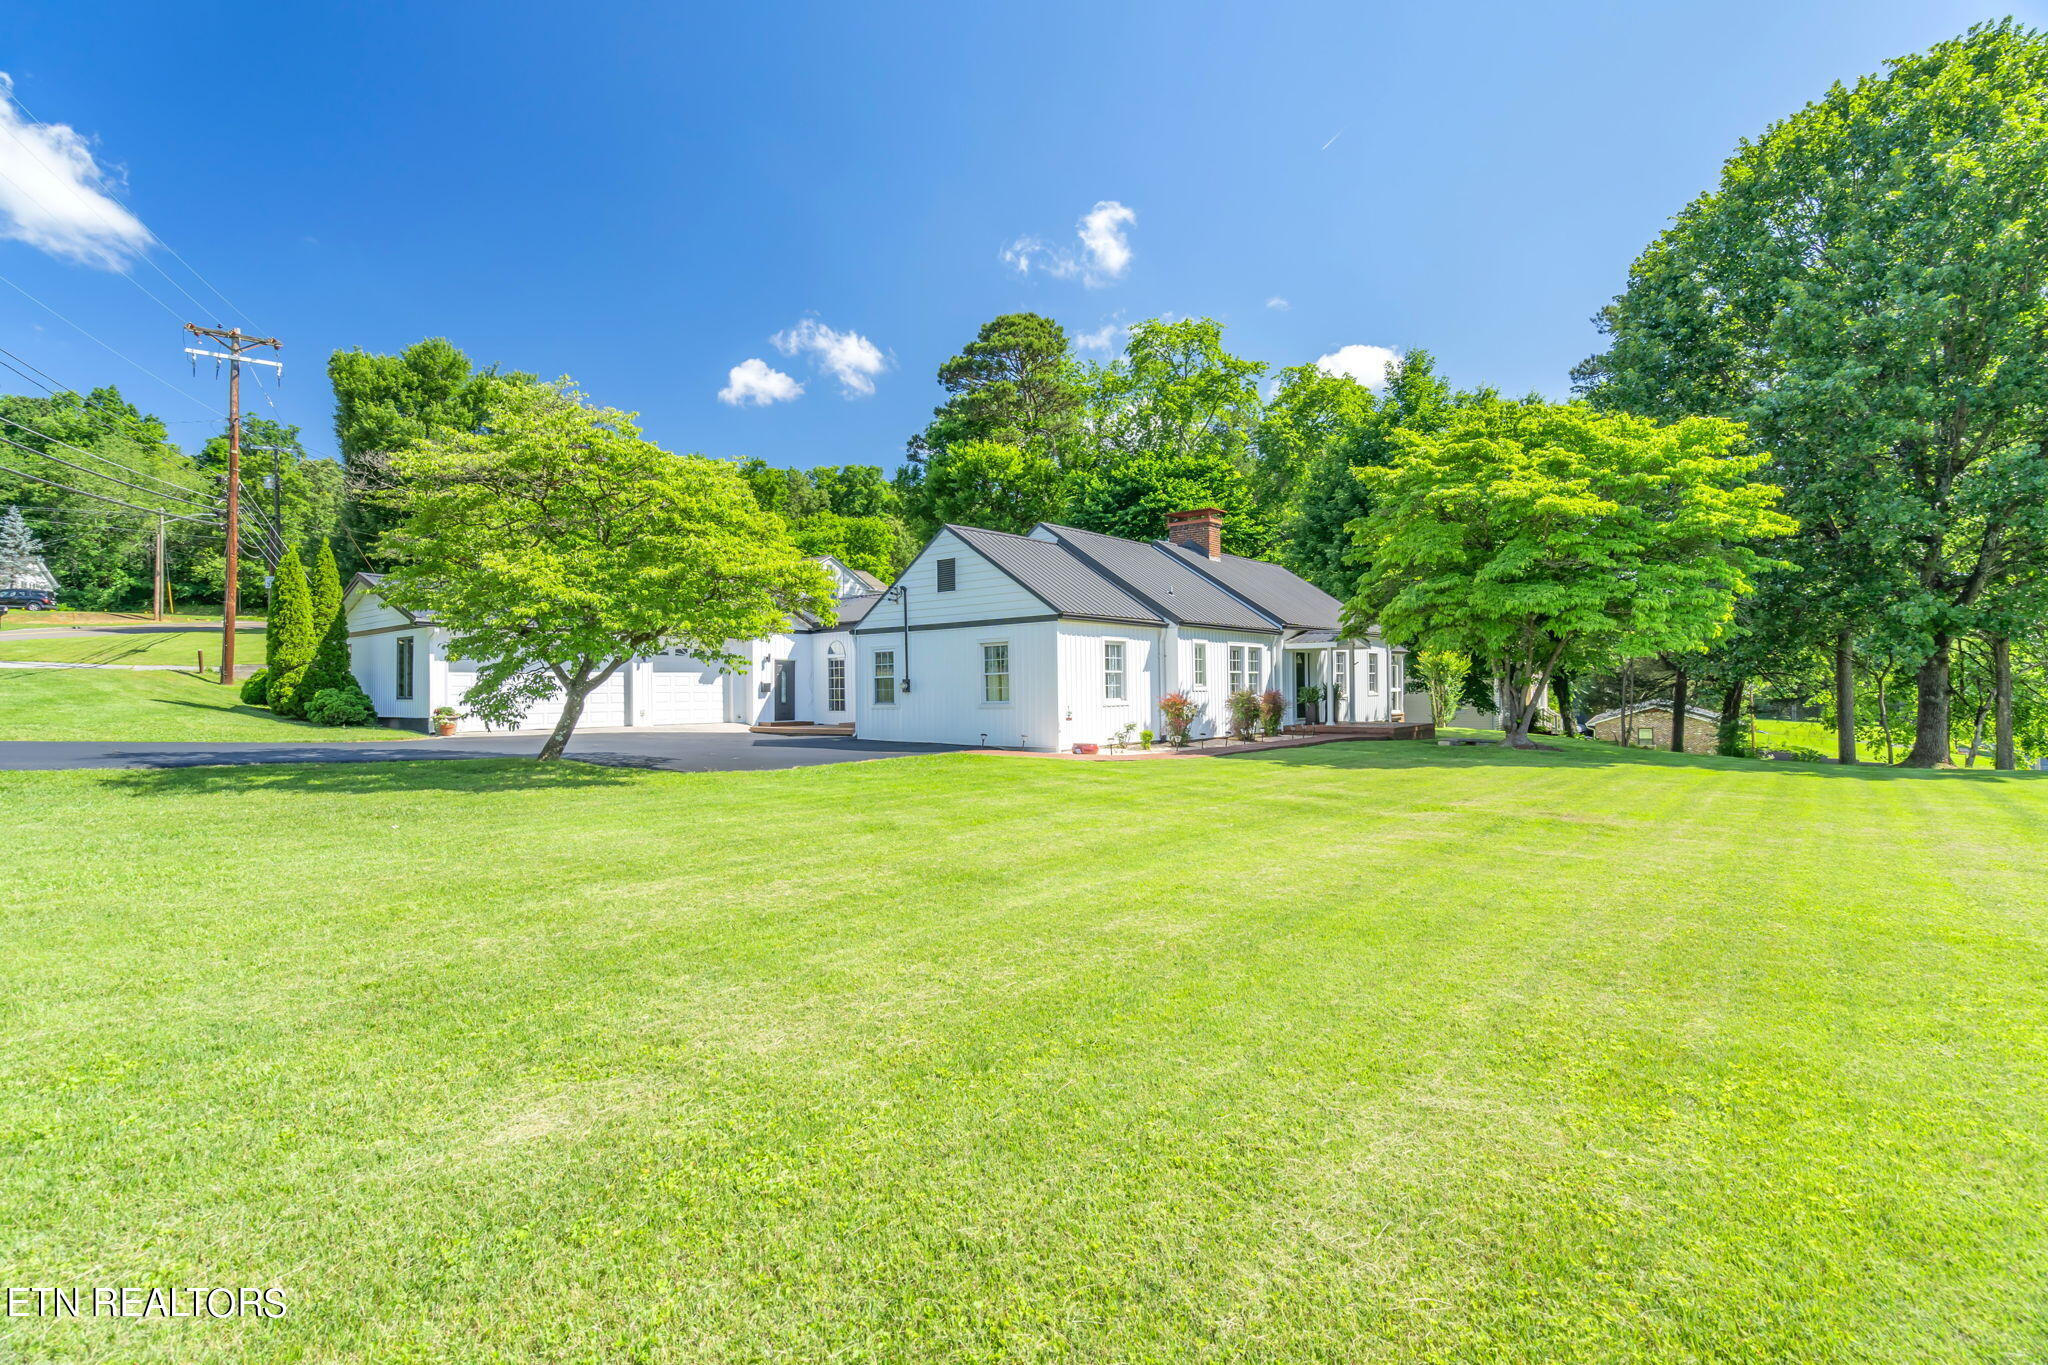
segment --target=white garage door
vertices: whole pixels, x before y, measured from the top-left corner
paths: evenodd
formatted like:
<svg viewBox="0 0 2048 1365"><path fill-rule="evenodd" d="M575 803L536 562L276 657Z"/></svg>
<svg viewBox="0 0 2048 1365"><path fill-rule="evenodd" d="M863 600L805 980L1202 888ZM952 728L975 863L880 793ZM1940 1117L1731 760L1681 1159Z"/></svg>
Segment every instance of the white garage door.
<svg viewBox="0 0 2048 1365"><path fill-rule="evenodd" d="M625 670L616 672L587 697L578 724L579 728L624 726L627 722L625 716ZM563 703L560 696L537 702L527 711L517 727L524 730L551 729L560 718ZM481 731L487 728L474 717L464 716L457 727L463 731ZM459 693L465 683L461 674L450 673L451 690Z"/></svg>
<svg viewBox="0 0 2048 1365"><path fill-rule="evenodd" d="M718 666L686 655L665 653L654 657L650 697L646 703L640 723L651 725L714 724L723 720L724 689L723 674Z"/></svg>

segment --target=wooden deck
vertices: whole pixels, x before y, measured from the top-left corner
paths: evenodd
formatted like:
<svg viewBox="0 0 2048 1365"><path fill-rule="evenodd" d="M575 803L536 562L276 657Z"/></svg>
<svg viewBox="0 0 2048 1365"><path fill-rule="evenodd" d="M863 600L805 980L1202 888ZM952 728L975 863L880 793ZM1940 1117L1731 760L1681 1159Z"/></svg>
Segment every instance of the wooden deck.
<svg viewBox="0 0 2048 1365"><path fill-rule="evenodd" d="M852 724L824 724L804 722L772 722L748 726L749 732L765 734L786 735L850 737L856 732Z"/></svg>
<svg viewBox="0 0 2048 1365"><path fill-rule="evenodd" d="M1434 723L1344 723L1346 724L1302 725L1290 727L1283 733L1365 740L1418 740L1435 738Z"/></svg>

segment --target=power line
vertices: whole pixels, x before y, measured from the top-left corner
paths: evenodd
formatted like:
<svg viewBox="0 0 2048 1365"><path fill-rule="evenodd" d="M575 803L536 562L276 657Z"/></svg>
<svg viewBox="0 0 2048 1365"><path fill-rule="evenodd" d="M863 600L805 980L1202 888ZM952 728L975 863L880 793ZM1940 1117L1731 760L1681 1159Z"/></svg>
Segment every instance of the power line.
<svg viewBox="0 0 2048 1365"><path fill-rule="evenodd" d="M197 517L141 506L110 496L76 488L42 476L33 474L4 465L0 465L0 472L8 473L78 495L110 503L155 516L207 525L215 524L214 519Z"/></svg>
<svg viewBox="0 0 2048 1365"><path fill-rule="evenodd" d="M0 414L0 422L37 436L50 443L100 461L124 472L159 483L179 494L186 494L196 490L119 461L100 453L54 437L26 424Z"/></svg>
<svg viewBox="0 0 2048 1365"><path fill-rule="evenodd" d="M4 356L13 362L45 380L57 390L69 390L69 386L65 385L32 363L3 347L0 347L0 356Z"/></svg>
<svg viewBox="0 0 2048 1365"><path fill-rule="evenodd" d="M216 505L190 498L166 493L124 480L94 469L71 462L5 436L0 436L0 442L13 448L59 464L63 466L158 498L181 502L206 510L214 510Z"/></svg>
<svg viewBox="0 0 2048 1365"><path fill-rule="evenodd" d="M42 389L47 394L54 396L56 391L51 389L41 381L34 378L5 359L0 359L0 364L24 381Z"/></svg>
<svg viewBox="0 0 2048 1365"><path fill-rule="evenodd" d="M135 361L6 276L0 274L0 280L77 331L170 391L204 409L205 404L188 392L178 388L160 375Z"/></svg>

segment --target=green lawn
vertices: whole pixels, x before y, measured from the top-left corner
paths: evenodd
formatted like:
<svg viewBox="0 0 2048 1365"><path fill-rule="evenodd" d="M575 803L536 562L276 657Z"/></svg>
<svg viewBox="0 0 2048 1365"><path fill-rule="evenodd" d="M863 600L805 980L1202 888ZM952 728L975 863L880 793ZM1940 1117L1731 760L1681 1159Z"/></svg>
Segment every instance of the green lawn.
<svg viewBox="0 0 2048 1365"><path fill-rule="evenodd" d="M266 709L241 705L238 689L187 673L74 670L0 669L0 740L221 741L393 740L406 734L379 727L327 728L278 718Z"/></svg>
<svg viewBox="0 0 2048 1365"><path fill-rule="evenodd" d="M63 637L25 639L0 637L0 661L35 661L135 665L177 665L190 668L196 664L195 654L203 650L208 669L216 669L220 663L221 633L217 627L211 631L202 629L115 635L82 633ZM265 634L261 629L236 631L237 666L260 665L265 661Z"/></svg>
<svg viewBox="0 0 2048 1365"><path fill-rule="evenodd" d="M23 629L45 629L53 627L77 625L127 625L152 623L155 619L146 611L135 612L53 611L28 611L16 609L0 618L0 632ZM189 623L199 629L210 623L217 631L222 620L219 609L210 612L194 613L169 612L161 619L166 623ZM246 624L248 619L245 614L241 619Z"/></svg>
<svg viewBox="0 0 2048 1365"><path fill-rule="evenodd" d="M770 774L684 775L500 762L0 776L11 828L0 992L0 1280L11 1285L282 1285L291 1313L276 1322L0 1320L0 1358L209 1361L2020 1361L2048 1357L2048 913L2042 892L2048 785L2027 776L1906 773L1679 757L1569 741L1563 754L1349 743L1239 758L1095 764L957 754Z"/></svg>
<svg viewBox="0 0 2048 1365"><path fill-rule="evenodd" d="M1817 721L1790 721L1759 718L1755 722L1755 732L1759 746L1763 748L1794 749L1801 748L1816 751L1831 759L1836 756L1838 739L1836 728ZM1882 763L1886 761L1882 742L1874 746L1859 740L1857 750L1860 761ZM1902 749L1895 757L1903 757Z"/></svg>

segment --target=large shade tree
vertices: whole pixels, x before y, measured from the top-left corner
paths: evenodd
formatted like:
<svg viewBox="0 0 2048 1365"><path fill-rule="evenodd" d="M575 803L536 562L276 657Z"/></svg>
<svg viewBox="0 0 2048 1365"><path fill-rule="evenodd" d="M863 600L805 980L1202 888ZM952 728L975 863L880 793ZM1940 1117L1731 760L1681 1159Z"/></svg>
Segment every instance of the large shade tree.
<svg viewBox="0 0 2048 1365"><path fill-rule="evenodd" d="M829 621L834 614L831 581L791 540L783 520L762 508L732 463L666 452L643 438L628 413L590 405L566 382L499 385L481 428L416 443L391 457L396 484L387 496L401 520L384 535L396 563L380 589L395 606L432 615L450 632L450 651L480 664L465 704L472 713L498 724L516 723L536 702L560 694L565 704L539 758L560 757L591 693L628 660L674 646L703 659L739 667L726 642L760 638L784 627L795 610Z"/></svg>
<svg viewBox="0 0 2048 1365"><path fill-rule="evenodd" d="M1602 315L1613 345L1581 372L1616 405L1647 413L1712 413L1740 419L1775 460L1774 472L1813 543L1793 557L1815 571L1812 591L1858 607L1875 646L1917 658L1917 729L1907 763L1932 767L1949 761L1952 645L1986 626L1998 586L2037 569L2048 549L2048 190L2048 38L2010 22L1987 24L1826 96L1737 149L1716 189L1698 198L1633 266L1628 290Z"/></svg>
<svg viewBox="0 0 2048 1365"><path fill-rule="evenodd" d="M1739 453L1741 428L1720 419L1694 418L1666 426L1637 416L1600 414L1586 406L1491 400L1460 411L1439 432L1398 432L1396 458L1386 467L1361 469L1374 506L1356 525L1366 572L1345 610L1347 628L1358 632L1377 622L1389 638L1429 649L1464 649L1485 662L1502 693L1505 744L1527 748L1530 726L1556 670L1571 663L1628 654L1693 653L1719 638L1765 561L1747 542L1792 531L1792 522L1772 509L1780 491L1750 480L1763 458Z"/></svg>

